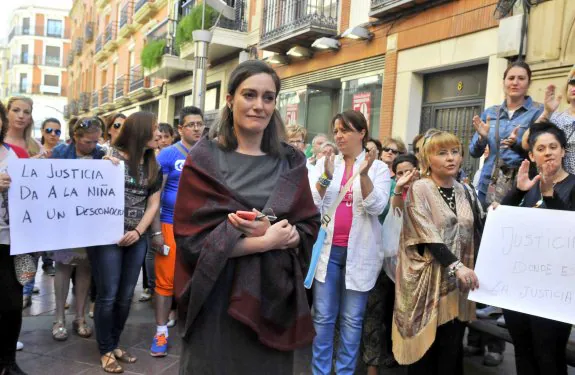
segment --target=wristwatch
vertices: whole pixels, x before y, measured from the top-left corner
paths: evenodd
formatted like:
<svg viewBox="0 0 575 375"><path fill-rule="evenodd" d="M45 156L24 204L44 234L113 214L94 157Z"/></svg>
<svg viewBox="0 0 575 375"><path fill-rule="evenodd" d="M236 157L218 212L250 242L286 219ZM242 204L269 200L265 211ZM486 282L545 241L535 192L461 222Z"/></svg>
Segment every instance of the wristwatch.
<svg viewBox="0 0 575 375"><path fill-rule="evenodd" d="M463 263L460 262L462 261L457 261L454 265L449 268L448 276L451 277L455 277L457 271L463 267Z"/></svg>

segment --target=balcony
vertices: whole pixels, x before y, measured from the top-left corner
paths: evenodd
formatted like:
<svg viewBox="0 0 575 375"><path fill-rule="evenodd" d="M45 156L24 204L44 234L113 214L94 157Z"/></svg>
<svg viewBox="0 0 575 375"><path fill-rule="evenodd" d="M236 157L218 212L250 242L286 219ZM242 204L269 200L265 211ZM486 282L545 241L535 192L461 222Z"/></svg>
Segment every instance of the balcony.
<svg viewBox="0 0 575 375"><path fill-rule="evenodd" d="M136 101L151 97L155 94L150 87L150 78L144 76L143 68L138 65L130 69L129 82L129 92L128 96L130 100Z"/></svg>
<svg viewBox="0 0 575 375"><path fill-rule="evenodd" d="M431 7L445 3L450 2L455 0L371 0L370 17L379 18L385 20L395 19L402 16L406 16L412 13L422 11Z"/></svg>
<svg viewBox="0 0 575 375"><path fill-rule="evenodd" d="M42 57L37 55L23 54L19 55L16 55L12 56L11 65L11 66L18 65L40 65L42 62Z"/></svg>
<svg viewBox="0 0 575 375"><path fill-rule="evenodd" d="M99 91L93 91L91 95L91 108L94 109L98 107L99 105Z"/></svg>
<svg viewBox="0 0 575 375"><path fill-rule="evenodd" d="M110 22L106 27L106 28L104 36L104 42L103 49L109 52L111 52L115 51L118 47L118 43L116 39L116 35L118 27L117 26L117 22Z"/></svg>
<svg viewBox="0 0 575 375"><path fill-rule="evenodd" d="M86 92L82 92L80 95L79 102L78 100L79 106L79 111L83 113L84 112L88 112L90 109L90 93Z"/></svg>
<svg viewBox="0 0 575 375"><path fill-rule="evenodd" d="M176 77L186 74L191 74L193 71L195 63L194 61L184 60L177 56L165 54L162 58L160 65L151 69L146 69L145 74L147 77L161 79L165 79L170 80Z"/></svg>
<svg viewBox="0 0 575 375"><path fill-rule="evenodd" d="M128 0L123 6L121 11L119 24L118 39L122 40L126 39L132 35L136 31L136 27L133 23L134 8L134 4L132 0Z"/></svg>
<svg viewBox="0 0 575 375"><path fill-rule="evenodd" d="M114 93L114 88L113 84L111 85L105 85L101 90L101 94L100 109L105 112L109 111L115 108L115 106L113 98Z"/></svg>
<svg viewBox="0 0 575 375"><path fill-rule="evenodd" d="M87 22L85 26L84 33L84 38L86 43L89 43L93 41L94 37L94 23L92 22Z"/></svg>
<svg viewBox="0 0 575 375"><path fill-rule="evenodd" d="M337 20L339 0L312 0L308 1L292 0L265 0L264 7L259 48L274 52L284 52L296 45L310 47L313 42L320 37L327 36L332 37L337 35L338 18Z"/></svg>
<svg viewBox="0 0 575 375"><path fill-rule="evenodd" d="M115 84L114 101L117 106L121 107L130 103L128 96L127 88L129 88L129 75L123 75L118 77L117 78Z"/></svg>
<svg viewBox="0 0 575 375"><path fill-rule="evenodd" d="M13 27L10 32L8 36L8 42L10 42L14 37L19 36L30 36L30 35L46 37L64 39L70 39L70 34L69 30L62 30L62 29L55 31L51 30L47 30L43 24L35 27L36 28L26 27L26 28L19 26Z"/></svg>
<svg viewBox="0 0 575 375"><path fill-rule="evenodd" d="M104 44L104 39L105 35L101 33L96 40L95 47L95 52L94 59L98 62L100 62L104 60L109 57L109 50L107 50L103 48Z"/></svg>
<svg viewBox="0 0 575 375"><path fill-rule="evenodd" d="M79 112L78 103L76 100L71 100L68 105L69 111L69 115L72 116L78 116Z"/></svg>
<svg viewBox="0 0 575 375"><path fill-rule="evenodd" d="M74 47L74 53L79 56L82 54L83 49L83 45L84 43L82 38L79 38L75 40Z"/></svg>
<svg viewBox="0 0 575 375"><path fill-rule="evenodd" d="M74 58L74 54L70 53L69 53L67 57L67 66L69 67L73 65Z"/></svg>
<svg viewBox="0 0 575 375"><path fill-rule="evenodd" d="M40 93L43 94L48 94L60 96L62 93L61 87L57 86L44 85L40 85L39 90Z"/></svg>
<svg viewBox="0 0 575 375"><path fill-rule="evenodd" d="M236 54L248 47L247 35L246 0L225 0L226 3L235 10L235 20L233 21L221 16L216 26L212 28L212 40L208 52L208 57L209 61L217 61L227 56ZM184 59L194 59L194 46L192 41L183 45L180 50L180 56ZM195 4L195 0L190 0L181 6L183 14L188 14Z"/></svg>
<svg viewBox="0 0 575 375"><path fill-rule="evenodd" d="M61 63L60 56L54 56L46 55L44 58L43 65L47 66L54 67L64 68L63 64Z"/></svg>
<svg viewBox="0 0 575 375"><path fill-rule="evenodd" d="M65 104L67 105L64 105L63 113L64 119L69 120L70 118L70 108L69 104Z"/></svg>
<svg viewBox="0 0 575 375"><path fill-rule="evenodd" d="M134 10L134 14L133 18L135 23L142 25L146 24L150 18L154 16L163 4L166 1L142 0L135 0Z"/></svg>
<svg viewBox="0 0 575 375"><path fill-rule="evenodd" d="M96 2L95 4L98 9L101 10L108 4L110 3L110 0L96 0Z"/></svg>

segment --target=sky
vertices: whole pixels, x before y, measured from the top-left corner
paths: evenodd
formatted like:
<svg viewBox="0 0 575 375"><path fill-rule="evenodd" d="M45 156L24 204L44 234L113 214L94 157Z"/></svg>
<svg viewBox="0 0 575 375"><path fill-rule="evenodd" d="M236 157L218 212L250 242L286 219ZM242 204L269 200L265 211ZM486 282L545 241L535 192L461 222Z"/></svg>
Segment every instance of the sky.
<svg viewBox="0 0 575 375"><path fill-rule="evenodd" d="M7 42L7 37L10 31L9 29L10 19L13 10L18 7L30 5L51 7L52 8L65 8L70 9L74 0L71 0L0 0L2 9L0 13L0 41Z"/></svg>

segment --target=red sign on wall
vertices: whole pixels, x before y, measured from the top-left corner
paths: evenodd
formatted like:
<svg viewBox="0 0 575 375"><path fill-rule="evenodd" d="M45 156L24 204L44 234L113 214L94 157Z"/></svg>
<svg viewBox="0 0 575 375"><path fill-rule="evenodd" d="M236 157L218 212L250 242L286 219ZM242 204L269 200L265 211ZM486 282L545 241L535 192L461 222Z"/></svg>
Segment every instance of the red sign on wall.
<svg viewBox="0 0 575 375"><path fill-rule="evenodd" d="M368 127L370 121L371 99L371 92L364 92L358 93L353 95L353 99L352 104L353 109L362 113L365 117L367 121Z"/></svg>
<svg viewBox="0 0 575 375"><path fill-rule="evenodd" d="M297 124L298 116L298 105L296 104L288 104L286 109L286 117L285 119L286 125L293 125Z"/></svg>

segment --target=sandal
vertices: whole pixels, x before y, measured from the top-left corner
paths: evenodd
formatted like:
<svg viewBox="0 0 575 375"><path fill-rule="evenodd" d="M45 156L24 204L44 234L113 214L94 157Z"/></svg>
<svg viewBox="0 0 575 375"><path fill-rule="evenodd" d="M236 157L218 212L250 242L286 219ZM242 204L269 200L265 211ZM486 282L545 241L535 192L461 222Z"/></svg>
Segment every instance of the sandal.
<svg viewBox="0 0 575 375"><path fill-rule="evenodd" d="M101 357L101 364L102 368L105 372L112 373L123 373L123 369L118 363L116 358L115 357L113 352L109 352L107 353Z"/></svg>
<svg viewBox="0 0 575 375"><path fill-rule="evenodd" d="M81 337L83 338L87 338L91 336L92 334L92 329L86 324L85 320L81 319L77 319L73 321L73 328L76 334Z"/></svg>
<svg viewBox="0 0 575 375"><path fill-rule="evenodd" d="M68 336L67 329L65 328L65 324L63 320L59 320L53 323L52 334L54 340L59 341L63 341L67 340Z"/></svg>
<svg viewBox="0 0 575 375"><path fill-rule="evenodd" d="M113 350L113 352L116 358L121 361L127 363L135 363L137 360L137 358L126 351L118 348Z"/></svg>

